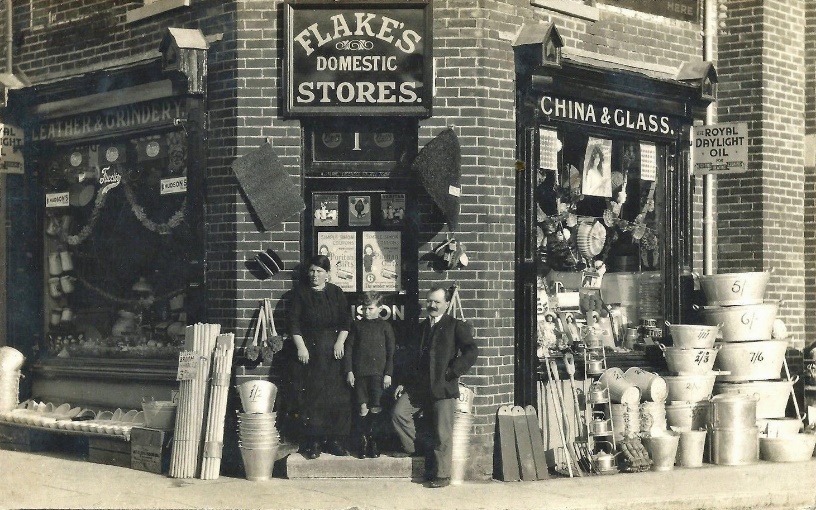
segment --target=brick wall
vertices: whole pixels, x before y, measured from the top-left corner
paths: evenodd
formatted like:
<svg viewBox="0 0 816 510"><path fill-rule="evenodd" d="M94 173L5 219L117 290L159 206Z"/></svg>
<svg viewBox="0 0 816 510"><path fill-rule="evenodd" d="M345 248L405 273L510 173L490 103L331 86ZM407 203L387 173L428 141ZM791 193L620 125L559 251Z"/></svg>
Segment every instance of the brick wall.
<svg viewBox="0 0 816 510"><path fill-rule="evenodd" d="M804 207L804 237L805 241L804 254L806 261L816 260L816 4L812 2L805 2L805 49L804 60L805 82L805 145L804 190L805 194ZM805 333L806 345L816 341L816 264L805 263Z"/></svg>
<svg viewBox="0 0 816 510"><path fill-rule="evenodd" d="M719 55L720 99L718 106L719 122L747 121L749 125L749 173L719 178L718 186L718 272L774 269L768 293L769 298L786 300L779 313L793 335L792 344L801 348L804 341L804 278L805 274L804 239L804 108L804 1L728 1L727 33L721 35Z"/></svg>

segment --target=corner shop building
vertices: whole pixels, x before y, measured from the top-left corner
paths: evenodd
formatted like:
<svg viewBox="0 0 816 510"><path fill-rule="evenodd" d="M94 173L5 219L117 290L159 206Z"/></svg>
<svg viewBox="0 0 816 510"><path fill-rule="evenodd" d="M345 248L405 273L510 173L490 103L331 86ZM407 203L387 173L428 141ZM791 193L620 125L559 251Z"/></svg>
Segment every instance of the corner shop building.
<svg viewBox="0 0 816 510"><path fill-rule="evenodd" d="M420 99L408 107L390 104L370 110L342 107L298 108L285 93L300 70L285 49L297 48L295 22L308 29L312 10L325 20L334 9L302 3L205 1L174 8L167 1L140 6L95 2L75 7L36 2L15 8L15 64L32 84L12 93L9 105L27 134L27 173L8 177L10 208L15 211L10 233L7 341L35 360L29 381L37 398L109 407L137 406L143 396L165 392L175 383L174 347L159 334L149 346L129 330L143 277L158 304L140 321L167 328L174 323L217 322L240 339L249 335L260 298L281 300L275 317L285 325L285 299L299 262L322 247L354 257L347 290L355 293L365 288L365 245L374 244L389 255L393 296L390 308L408 348L422 292L434 282L456 282L482 348L480 360L465 381L476 390L475 471L489 474L495 409L501 404L535 402L535 314L538 235L534 191L542 156L554 157L555 170L581 167L591 140L608 140L610 160L646 143L654 157L654 185L635 190L646 203L651 189L657 206L645 217L657 243L657 257L610 250L620 273L647 271L656 278L660 306L655 319L681 320L680 274L684 266L699 267L699 213L682 143L685 131L711 98L704 86L710 67L684 76L701 47L699 22L659 16L602 3L590 8L576 1L556 10L547 2L461 2L352 4L401 13L424 44L400 70L423 87L401 89L403 99ZM796 298L783 312L799 348L805 345L804 191L779 215L789 220L778 237L772 229L778 195L763 188L780 171L804 187L803 151L791 162L760 142L774 135L752 130L752 174L719 182L724 204L740 193L774 217L738 213L763 241L758 250L734 249L742 240L730 221L731 208L720 210L720 270L761 269L780 264L770 291L776 296ZM447 238L444 220L409 165L419 149L450 126L461 144L460 216L454 236L466 246L470 262L464 269L440 270L429 253ZM306 211L264 232L232 170L233 162L268 140L285 171L299 184ZM80 291L75 296L51 296L50 255L68 250L73 255ZM97 331L100 342L71 342L52 325L53 310L67 308ZM123 186L101 195L102 182L89 191L77 177L92 159L119 168ZM720 39L720 97L740 79L728 52L740 43L727 34ZM252 263L255 253L274 249L287 270L263 280ZM98 225L75 245L47 232L52 216L76 216L65 232L78 237L86 225ZM160 195L161 182L187 176L187 193ZM68 190L69 207L47 210L46 196ZM804 93L782 110L803 125ZM74 129L99 116L115 119L97 133ZM733 8L727 21L734 34L749 23ZM325 203L335 205L335 221L312 214ZM370 220L351 219L360 200L371 211ZM580 215L599 216L605 206L588 202ZM542 151L541 138L562 144L563 151ZM599 123L604 107L613 112L612 125ZM784 14L765 7L769 25ZM773 90L774 75L768 74L761 92ZM405 215L387 216L387 201ZM115 212L95 206L102 195ZM541 99L556 98L553 115ZM363 156L356 156L355 143L368 144ZM84 157L76 167L70 161L76 151ZM804 52L794 48L784 54L802 58ZM375 97L369 86L353 90ZM741 259L748 250L762 258ZM795 250L778 254L779 244Z"/></svg>

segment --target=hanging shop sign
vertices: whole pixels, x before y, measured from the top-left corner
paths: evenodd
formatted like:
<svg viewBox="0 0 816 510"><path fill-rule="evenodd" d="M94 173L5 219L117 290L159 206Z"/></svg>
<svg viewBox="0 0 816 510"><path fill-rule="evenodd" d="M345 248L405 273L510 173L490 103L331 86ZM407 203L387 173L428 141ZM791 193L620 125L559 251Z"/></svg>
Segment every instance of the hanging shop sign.
<svg viewBox="0 0 816 510"><path fill-rule="evenodd" d="M9 174L22 174L24 170L23 147L23 130L16 126L9 124L4 124L0 123L0 161L0 174L4 173Z"/></svg>
<svg viewBox="0 0 816 510"><path fill-rule="evenodd" d="M670 18L675 19L692 22L698 22L700 14L698 0L605 0L605 4Z"/></svg>
<svg viewBox="0 0 816 510"><path fill-rule="evenodd" d="M588 101L545 95L540 100L539 105L542 113L550 118L560 120L603 127L620 129L633 132L643 133L660 136L673 136L677 131L680 125L679 120L671 116L663 115Z"/></svg>
<svg viewBox="0 0 816 510"><path fill-rule="evenodd" d="M284 114L293 117L315 115L394 115L422 117L430 116L432 99L431 8L428 1L414 0L391 4L374 4L367 2L337 4L319 1L287 3L285 10L286 99L284 103Z"/></svg>
<svg viewBox="0 0 816 510"><path fill-rule="evenodd" d="M692 156L694 175L739 173L747 171L748 153L748 131L747 122L739 123L726 123L692 127Z"/></svg>
<svg viewBox="0 0 816 510"><path fill-rule="evenodd" d="M73 116L61 118L42 123L32 128L32 141L50 140L54 141L69 140L96 137L112 132L171 125L179 119L187 118L183 100L178 98L168 98L160 100L139 103Z"/></svg>

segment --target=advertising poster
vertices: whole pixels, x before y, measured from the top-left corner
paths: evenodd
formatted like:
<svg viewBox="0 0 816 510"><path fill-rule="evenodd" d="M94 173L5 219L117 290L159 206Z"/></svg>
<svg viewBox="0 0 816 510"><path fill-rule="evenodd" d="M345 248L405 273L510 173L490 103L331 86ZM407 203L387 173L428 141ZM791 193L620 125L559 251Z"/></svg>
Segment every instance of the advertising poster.
<svg viewBox="0 0 816 510"><path fill-rule="evenodd" d="M357 264L356 243L356 232L318 232L317 244L318 248L317 253L328 257L331 261L330 282L338 286L345 292L357 292L357 281L356 268Z"/></svg>
<svg viewBox="0 0 816 510"><path fill-rule="evenodd" d="M348 224L351 226L367 226L371 225L371 198L367 195L363 196L357 195L353 195L349 197L349 219Z"/></svg>
<svg viewBox="0 0 816 510"><path fill-rule="evenodd" d="M641 179L655 182L657 174L657 167L656 144L651 143L640 142L641 166Z"/></svg>
<svg viewBox="0 0 816 510"><path fill-rule="evenodd" d="M401 288L401 232L373 232L367 231L363 233L362 250L363 272L363 291L398 292Z"/></svg>
<svg viewBox="0 0 816 510"><path fill-rule="evenodd" d="M541 128L539 130L540 143L539 160L539 168L542 169L556 170L558 167L558 153L561 147L561 144L557 136L557 130Z"/></svg>
<svg viewBox="0 0 816 510"><path fill-rule="evenodd" d="M612 198L611 166L612 140L589 137L584 160L584 165L582 183L582 193L585 195Z"/></svg>
<svg viewBox="0 0 816 510"><path fill-rule="evenodd" d="M382 194L381 197L382 221L384 226L395 226L402 225L404 220L405 214L406 194Z"/></svg>
<svg viewBox="0 0 816 510"><path fill-rule="evenodd" d="M313 201L312 206L314 222L314 227L329 226L338 226L338 195L334 194L314 194L312 199Z"/></svg>

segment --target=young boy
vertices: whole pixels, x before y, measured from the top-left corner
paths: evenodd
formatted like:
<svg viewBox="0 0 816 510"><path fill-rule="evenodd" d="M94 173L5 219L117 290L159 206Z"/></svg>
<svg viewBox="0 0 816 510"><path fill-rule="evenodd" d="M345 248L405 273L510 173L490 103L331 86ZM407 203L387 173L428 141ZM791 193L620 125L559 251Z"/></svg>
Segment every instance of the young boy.
<svg viewBox="0 0 816 510"><path fill-rule="evenodd" d="M393 358L395 347L395 338L391 325L380 318L381 296L375 292L366 292L362 300L364 318L360 321L354 321L345 344L345 366L348 384L355 389L356 401L359 406L359 458L369 457L374 458L379 457L379 451L372 434L373 422L382 410L380 403L383 391L391 386L393 369Z"/></svg>

